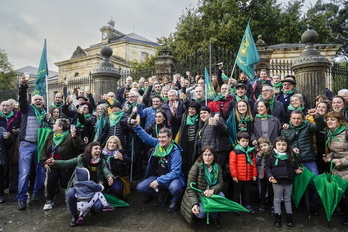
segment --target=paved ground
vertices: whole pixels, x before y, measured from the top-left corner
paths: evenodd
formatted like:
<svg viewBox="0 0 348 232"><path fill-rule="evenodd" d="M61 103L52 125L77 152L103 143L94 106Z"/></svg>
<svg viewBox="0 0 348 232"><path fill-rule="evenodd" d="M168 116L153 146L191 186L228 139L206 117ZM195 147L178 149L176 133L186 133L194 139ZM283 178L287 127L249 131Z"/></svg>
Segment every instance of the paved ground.
<svg viewBox="0 0 348 232"><path fill-rule="evenodd" d="M168 204L164 207L157 207L154 200L146 205L142 203L144 197L140 194L133 191L127 200L131 207L117 209L112 212L98 212L96 216L88 216L85 221L84 225L75 228L71 228L67 225L70 219L64 200L64 193L58 194L54 209L46 212L42 210L44 202L30 202L28 210L22 211L16 210L16 200L14 194L6 194L6 202L0 205L0 231L9 231L13 232L30 231L113 231L163 231L167 232L174 231L215 231L213 225L206 225L204 220L199 222L194 226L188 225L179 212L170 215L166 211ZM320 216L313 216L309 218L307 213L302 206L294 210L294 221L296 227L292 228L283 227L278 229L273 226L273 218L268 210L265 214L246 215L236 216L231 213L221 213L220 218L223 227L221 231L246 231L250 232L271 231L314 231L318 232L327 231L348 231L348 227L341 226L341 218L337 217L333 217L330 229L328 225L323 209ZM257 203L255 201L253 205L256 210Z"/></svg>

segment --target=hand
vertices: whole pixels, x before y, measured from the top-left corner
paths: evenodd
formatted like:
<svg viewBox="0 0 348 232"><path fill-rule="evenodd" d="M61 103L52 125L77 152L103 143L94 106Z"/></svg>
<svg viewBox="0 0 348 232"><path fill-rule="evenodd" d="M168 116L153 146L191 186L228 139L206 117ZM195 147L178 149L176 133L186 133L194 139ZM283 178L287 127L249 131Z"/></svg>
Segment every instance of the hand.
<svg viewBox="0 0 348 232"><path fill-rule="evenodd" d="M89 142L89 141L88 137L84 137L83 140L84 144L88 144Z"/></svg>
<svg viewBox="0 0 348 232"><path fill-rule="evenodd" d="M299 148L293 148L293 152L297 154L300 154L300 152Z"/></svg>
<svg viewBox="0 0 348 232"><path fill-rule="evenodd" d="M88 95L89 93L90 95L91 91L89 87L85 87L85 91Z"/></svg>
<svg viewBox="0 0 348 232"><path fill-rule="evenodd" d="M154 182L150 182L152 183L148 186L151 188L156 189L154 188L158 187L159 184L157 180L152 181Z"/></svg>
<svg viewBox="0 0 348 232"><path fill-rule="evenodd" d="M212 197L210 196L214 194L214 189L209 189L211 190L206 190L204 191L204 195L207 197Z"/></svg>
<svg viewBox="0 0 348 232"><path fill-rule="evenodd" d="M315 110L317 109L309 109L308 111L308 115L315 116L319 113Z"/></svg>
<svg viewBox="0 0 348 232"><path fill-rule="evenodd" d="M47 173L50 173L51 171L51 170L50 166L46 163L44 166L46 170Z"/></svg>
<svg viewBox="0 0 348 232"><path fill-rule="evenodd" d="M46 164L50 165L48 166L53 166L55 164L55 160L52 158L50 158L46 160Z"/></svg>
<svg viewBox="0 0 348 232"><path fill-rule="evenodd" d="M233 179L234 182L238 183L238 179L239 178L235 177Z"/></svg>
<svg viewBox="0 0 348 232"><path fill-rule="evenodd" d="M186 94L185 93L181 93L180 95L180 99L184 102L186 102L187 98Z"/></svg>
<svg viewBox="0 0 348 232"><path fill-rule="evenodd" d="M216 126L217 124L216 120L212 117L211 116L208 120L210 121L208 121L209 125Z"/></svg>
<svg viewBox="0 0 348 232"><path fill-rule="evenodd" d="M12 130L13 134L18 134L19 133L19 129L17 128L15 129L14 127Z"/></svg>
<svg viewBox="0 0 348 232"><path fill-rule="evenodd" d="M257 147L258 143L257 145L257 140L253 140L252 143L253 146L256 147Z"/></svg>
<svg viewBox="0 0 348 232"><path fill-rule="evenodd" d="M272 183L277 183L277 181L273 176L269 178L269 181Z"/></svg>
<svg viewBox="0 0 348 232"><path fill-rule="evenodd" d="M289 124L284 123L282 127L284 130L290 129L289 128Z"/></svg>
<svg viewBox="0 0 348 232"><path fill-rule="evenodd" d="M199 214L199 206L198 205L194 205L192 208L192 212L196 215Z"/></svg>
<svg viewBox="0 0 348 232"><path fill-rule="evenodd" d="M50 113L48 111L46 114L46 119L48 120L52 117Z"/></svg>
<svg viewBox="0 0 348 232"><path fill-rule="evenodd" d="M333 159L332 161L335 165L336 166L340 166L342 164L340 160L338 159Z"/></svg>
<svg viewBox="0 0 348 232"><path fill-rule="evenodd" d="M10 136L11 135L10 132L3 132L3 137L4 139L8 139Z"/></svg>
<svg viewBox="0 0 348 232"><path fill-rule="evenodd" d="M137 104L139 105L142 104L143 100L143 97L141 96L139 96L137 100Z"/></svg>
<svg viewBox="0 0 348 232"><path fill-rule="evenodd" d="M20 84L24 86L27 84L28 80L27 81L24 75L21 75Z"/></svg>
<svg viewBox="0 0 348 232"><path fill-rule="evenodd" d="M77 132L76 128L71 128L70 131L72 137L75 137L76 135L76 130Z"/></svg>
<svg viewBox="0 0 348 232"><path fill-rule="evenodd" d="M255 176L253 176L253 181L256 181L257 179L257 177Z"/></svg>
<svg viewBox="0 0 348 232"><path fill-rule="evenodd" d="M109 177L108 180L108 184L109 186L113 185L114 181L112 177Z"/></svg>
<svg viewBox="0 0 348 232"><path fill-rule="evenodd" d="M118 159L122 161L123 161L123 155L118 151L117 151L114 156L114 159Z"/></svg>
<svg viewBox="0 0 348 232"><path fill-rule="evenodd" d="M295 170L295 173L299 175L300 174L304 171L303 170L302 168L299 168Z"/></svg>
<svg viewBox="0 0 348 232"><path fill-rule="evenodd" d="M324 156L323 157L323 161L327 163L331 162L332 159L330 157Z"/></svg>

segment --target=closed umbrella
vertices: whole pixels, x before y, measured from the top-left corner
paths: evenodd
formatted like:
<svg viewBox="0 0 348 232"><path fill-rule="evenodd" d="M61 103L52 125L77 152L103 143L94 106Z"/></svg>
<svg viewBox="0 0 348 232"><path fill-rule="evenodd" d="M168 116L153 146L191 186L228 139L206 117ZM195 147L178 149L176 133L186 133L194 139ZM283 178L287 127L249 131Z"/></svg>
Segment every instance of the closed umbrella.
<svg viewBox="0 0 348 232"><path fill-rule="evenodd" d="M37 152L38 162L40 162L40 161L42 150L48 137L48 136L52 130L50 127L43 127L38 129L37 145L37 149L38 153Z"/></svg>
<svg viewBox="0 0 348 232"><path fill-rule="evenodd" d="M306 168L307 167L301 167L303 168L303 172L299 175L296 175L294 181L293 186L292 197L295 204L295 207L298 208L299 203L302 197L310 182L313 178L315 174L311 171Z"/></svg>

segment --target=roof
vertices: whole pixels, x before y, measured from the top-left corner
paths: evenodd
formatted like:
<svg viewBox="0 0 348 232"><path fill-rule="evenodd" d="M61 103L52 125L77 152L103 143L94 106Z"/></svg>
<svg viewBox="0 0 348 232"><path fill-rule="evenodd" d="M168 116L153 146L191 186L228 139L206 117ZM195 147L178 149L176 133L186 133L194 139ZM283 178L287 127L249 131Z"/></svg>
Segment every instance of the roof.
<svg viewBox="0 0 348 232"><path fill-rule="evenodd" d="M281 43L283 44L279 44L267 46L268 49L291 49L295 50L299 48L304 48L305 46L305 44L303 43ZM329 46L332 47L341 46L343 45L337 44L315 44L315 46L316 48L321 47L325 47Z"/></svg>
<svg viewBox="0 0 348 232"><path fill-rule="evenodd" d="M133 42L148 44L154 46L158 46L160 45L150 40L138 35L134 33L132 33L125 35L126 36L120 38L119 40L121 41L123 40Z"/></svg>
<svg viewBox="0 0 348 232"><path fill-rule="evenodd" d="M25 66L25 67L15 70L14 71L19 74L24 74L26 72L30 73L30 76L36 76L38 72L38 68L30 66ZM58 72L53 71L49 70L49 72L48 77L51 78L51 77L58 76Z"/></svg>

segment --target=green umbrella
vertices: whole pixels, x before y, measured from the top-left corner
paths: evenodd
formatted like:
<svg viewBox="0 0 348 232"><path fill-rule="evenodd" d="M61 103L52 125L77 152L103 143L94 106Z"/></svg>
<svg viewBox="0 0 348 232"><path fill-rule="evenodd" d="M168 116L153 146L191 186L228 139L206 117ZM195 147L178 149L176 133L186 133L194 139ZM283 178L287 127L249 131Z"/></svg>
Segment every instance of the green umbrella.
<svg viewBox="0 0 348 232"><path fill-rule="evenodd" d="M236 211L249 212L246 208L239 204L226 198L219 195L214 194L210 197L206 197L203 193L203 191L192 186L197 184L193 182L189 184L191 188L201 193L200 198L201 202L203 206L203 212L209 214L209 212L227 212ZM209 215L207 215L207 224L209 224Z"/></svg>
<svg viewBox="0 0 348 232"><path fill-rule="evenodd" d="M112 195L105 193L103 193L105 198L110 204L111 205L115 207L125 207L129 206L129 204L118 198Z"/></svg>
<svg viewBox="0 0 348 232"><path fill-rule="evenodd" d="M37 148L38 154L37 152L38 162L40 162L40 161L42 150L48 137L48 136L52 130L50 127L43 127L38 129L37 142Z"/></svg>
<svg viewBox="0 0 348 232"><path fill-rule="evenodd" d="M306 168L307 167L301 167L303 168L303 172L299 175L296 175L294 181L293 186L292 197L295 204L295 207L298 208L299 203L302 197L310 182L313 178L315 174L311 171Z"/></svg>
<svg viewBox="0 0 348 232"><path fill-rule="evenodd" d="M324 173L314 178L314 182L317 189L319 195L322 201L324 208L326 212L327 219L330 223L332 216L332 215L335 209L345 192L348 186L348 181L342 179L340 176L327 173Z"/></svg>

